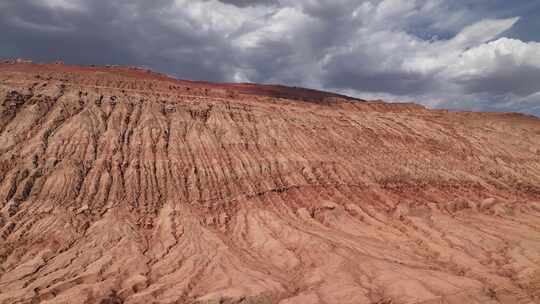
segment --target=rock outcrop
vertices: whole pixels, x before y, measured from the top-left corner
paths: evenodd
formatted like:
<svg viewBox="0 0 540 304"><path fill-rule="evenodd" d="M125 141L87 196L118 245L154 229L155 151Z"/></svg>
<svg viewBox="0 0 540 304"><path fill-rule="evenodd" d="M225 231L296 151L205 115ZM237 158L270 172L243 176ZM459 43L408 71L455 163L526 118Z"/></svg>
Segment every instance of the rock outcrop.
<svg viewBox="0 0 540 304"><path fill-rule="evenodd" d="M430 110L417 105L354 100L344 96L302 89L246 84L215 84L175 80L146 70L117 67L102 68L18 63L0 65L0 303L278 303L282 304L365 303L540 303L540 119L512 113L471 113Z"/></svg>

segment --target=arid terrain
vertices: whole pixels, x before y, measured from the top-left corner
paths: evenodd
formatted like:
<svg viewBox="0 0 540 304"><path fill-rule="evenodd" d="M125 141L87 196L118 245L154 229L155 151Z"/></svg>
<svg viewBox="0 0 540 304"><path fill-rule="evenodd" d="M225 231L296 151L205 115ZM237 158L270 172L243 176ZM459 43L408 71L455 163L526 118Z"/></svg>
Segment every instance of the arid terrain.
<svg viewBox="0 0 540 304"><path fill-rule="evenodd" d="M311 90L267 85L206 83L175 80L150 71L127 67L85 67L7 62L0 64L0 303L79 303L124 304L176 303L383 304L540 303L540 119L522 114L455 112L427 109L419 105L357 100L343 96Z"/></svg>

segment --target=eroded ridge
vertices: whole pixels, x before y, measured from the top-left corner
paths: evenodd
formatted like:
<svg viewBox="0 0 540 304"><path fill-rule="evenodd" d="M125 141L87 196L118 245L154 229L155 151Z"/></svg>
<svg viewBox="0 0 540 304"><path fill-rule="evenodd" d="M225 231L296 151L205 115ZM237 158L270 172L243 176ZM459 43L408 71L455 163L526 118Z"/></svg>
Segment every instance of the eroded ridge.
<svg viewBox="0 0 540 304"><path fill-rule="evenodd" d="M533 117L501 113L453 113L425 109L419 106L356 101L310 91L293 100L295 89L244 87L183 82L135 69L0 64L0 303L345 303L540 303L540 120Z"/></svg>

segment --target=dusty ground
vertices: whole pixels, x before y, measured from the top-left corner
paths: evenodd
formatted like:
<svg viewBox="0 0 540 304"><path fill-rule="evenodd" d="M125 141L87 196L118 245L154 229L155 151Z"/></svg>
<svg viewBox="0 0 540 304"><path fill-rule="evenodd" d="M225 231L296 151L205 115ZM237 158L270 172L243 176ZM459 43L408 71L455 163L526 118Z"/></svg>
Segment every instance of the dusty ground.
<svg viewBox="0 0 540 304"><path fill-rule="evenodd" d="M278 303L282 304L409 303L540 303L540 119L523 115L499 113L454 113L425 109L417 105L356 101L321 92L273 86L229 85L176 81L151 72L129 68L75 67L56 65L0 64L0 303Z"/></svg>

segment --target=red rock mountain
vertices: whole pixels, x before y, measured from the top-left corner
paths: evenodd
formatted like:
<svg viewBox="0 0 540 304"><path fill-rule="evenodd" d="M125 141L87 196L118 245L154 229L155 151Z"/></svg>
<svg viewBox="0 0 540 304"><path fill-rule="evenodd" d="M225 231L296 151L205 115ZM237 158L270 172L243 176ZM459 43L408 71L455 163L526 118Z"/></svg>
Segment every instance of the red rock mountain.
<svg viewBox="0 0 540 304"><path fill-rule="evenodd" d="M540 303L540 119L511 113L468 113L426 109L418 105L363 101L328 93L296 88L246 84L217 84L181 81L141 69L121 67L83 67L60 65L38 65L26 63L0 63L0 303L236 303L331 304Z"/></svg>

